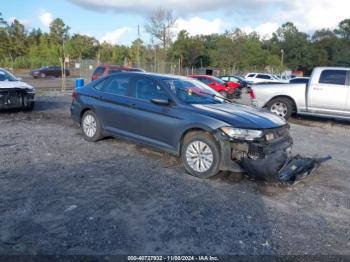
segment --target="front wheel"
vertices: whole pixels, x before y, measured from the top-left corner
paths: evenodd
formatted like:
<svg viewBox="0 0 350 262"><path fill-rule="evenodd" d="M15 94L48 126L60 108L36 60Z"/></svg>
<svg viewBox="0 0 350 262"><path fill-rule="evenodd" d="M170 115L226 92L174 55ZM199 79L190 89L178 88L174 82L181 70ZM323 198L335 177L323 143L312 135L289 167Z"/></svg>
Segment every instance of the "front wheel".
<svg viewBox="0 0 350 262"><path fill-rule="evenodd" d="M219 172L220 154L219 146L215 140L210 134L203 132L192 132L185 136L182 146L181 151L181 156L183 164L187 172L196 177L203 178L207 178L211 177L215 175Z"/></svg>
<svg viewBox="0 0 350 262"><path fill-rule="evenodd" d="M290 99L282 97L278 98L276 98L267 103L267 109L271 112L277 115L286 119L287 120L290 118L293 112L293 103Z"/></svg>
<svg viewBox="0 0 350 262"><path fill-rule="evenodd" d="M46 78L46 74L44 73L40 73L40 78Z"/></svg>
<svg viewBox="0 0 350 262"><path fill-rule="evenodd" d="M84 137L84 139L90 142L95 142L101 139L102 137L101 125L96 115L93 111L89 110L84 113L81 119L81 127Z"/></svg>

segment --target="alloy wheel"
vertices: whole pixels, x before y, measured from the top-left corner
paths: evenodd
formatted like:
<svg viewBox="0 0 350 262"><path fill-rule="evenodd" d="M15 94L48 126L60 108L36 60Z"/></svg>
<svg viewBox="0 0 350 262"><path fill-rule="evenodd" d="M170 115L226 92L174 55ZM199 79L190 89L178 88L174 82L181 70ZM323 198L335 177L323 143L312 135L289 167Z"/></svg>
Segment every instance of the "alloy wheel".
<svg viewBox="0 0 350 262"><path fill-rule="evenodd" d="M286 116L288 112L288 108L286 104L281 102L277 102L275 103L271 106L270 111L275 114L284 118L286 117L284 116Z"/></svg>
<svg viewBox="0 0 350 262"><path fill-rule="evenodd" d="M213 163L214 160L213 153L209 145L204 142L200 141L193 141L193 142L189 144L186 150L186 159L189 166L194 170L201 173L208 171L211 167Z"/></svg>
<svg viewBox="0 0 350 262"><path fill-rule="evenodd" d="M94 137L96 133L97 129L97 125L96 120L91 114L88 114L84 117L83 121L82 126L83 124L83 130L86 136L90 138Z"/></svg>

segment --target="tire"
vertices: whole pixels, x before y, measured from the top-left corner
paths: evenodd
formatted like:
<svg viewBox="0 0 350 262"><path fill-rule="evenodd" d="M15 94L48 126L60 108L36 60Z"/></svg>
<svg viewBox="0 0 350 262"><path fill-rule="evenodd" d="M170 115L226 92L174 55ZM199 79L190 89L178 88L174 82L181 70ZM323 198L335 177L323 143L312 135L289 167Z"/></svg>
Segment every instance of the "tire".
<svg viewBox="0 0 350 262"><path fill-rule="evenodd" d="M293 103L291 99L283 97L279 97L281 98L277 98L273 99L267 103L267 108L270 112L275 114L286 119L287 120L290 118L293 112Z"/></svg>
<svg viewBox="0 0 350 262"><path fill-rule="evenodd" d="M35 102L32 102L24 108L24 111L28 111L29 112L33 110L35 105Z"/></svg>
<svg viewBox="0 0 350 262"><path fill-rule="evenodd" d="M44 73L40 73L40 78L46 78L46 74Z"/></svg>
<svg viewBox="0 0 350 262"><path fill-rule="evenodd" d="M225 98L227 98L227 93L224 91L219 91L220 95L224 97Z"/></svg>
<svg viewBox="0 0 350 262"><path fill-rule="evenodd" d="M102 137L102 132L100 122L94 112L90 110L88 110L82 116L80 125L83 133L84 139L90 142L95 142L101 139Z"/></svg>
<svg viewBox="0 0 350 262"><path fill-rule="evenodd" d="M209 178L216 175L220 171L219 167L220 161L220 148L218 144L215 140L210 134L203 132L192 132L187 134L183 140L181 148L181 159L184 166L187 172L191 175L200 178L204 179ZM201 149L201 155L198 155L198 149ZM196 162L195 157L197 160Z"/></svg>

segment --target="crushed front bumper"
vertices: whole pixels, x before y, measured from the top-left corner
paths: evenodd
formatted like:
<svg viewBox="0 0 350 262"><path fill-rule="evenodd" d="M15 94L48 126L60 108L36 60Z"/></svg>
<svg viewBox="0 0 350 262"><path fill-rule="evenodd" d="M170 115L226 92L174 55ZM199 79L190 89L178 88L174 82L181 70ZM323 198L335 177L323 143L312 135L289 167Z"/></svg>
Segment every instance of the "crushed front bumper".
<svg viewBox="0 0 350 262"><path fill-rule="evenodd" d="M255 179L263 179L268 181L295 182L304 178L316 170L322 162L330 159L330 157L318 158L309 158L298 155L292 157L291 152L293 141L289 134L289 125L283 127L264 131L264 136L257 141L251 141L235 140L227 137L225 134L218 132L217 136L221 147L221 170L236 172L245 172L251 177Z"/></svg>
<svg viewBox="0 0 350 262"><path fill-rule="evenodd" d="M0 89L0 110L3 109L27 108L30 108L32 104L33 104L35 99L35 95L34 91L20 88L4 88Z"/></svg>

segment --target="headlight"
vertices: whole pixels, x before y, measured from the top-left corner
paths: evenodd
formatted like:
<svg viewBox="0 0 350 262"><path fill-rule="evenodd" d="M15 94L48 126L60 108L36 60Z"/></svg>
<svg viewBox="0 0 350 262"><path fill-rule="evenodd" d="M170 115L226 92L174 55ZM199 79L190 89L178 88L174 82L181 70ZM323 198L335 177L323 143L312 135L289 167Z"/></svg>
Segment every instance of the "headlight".
<svg viewBox="0 0 350 262"><path fill-rule="evenodd" d="M222 131L228 136L232 138L244 140L252 141L255 139L262 137L263 133L263 132L259 130L245 129L236 128L230 127L222 127L221 130Z"/></svg>

